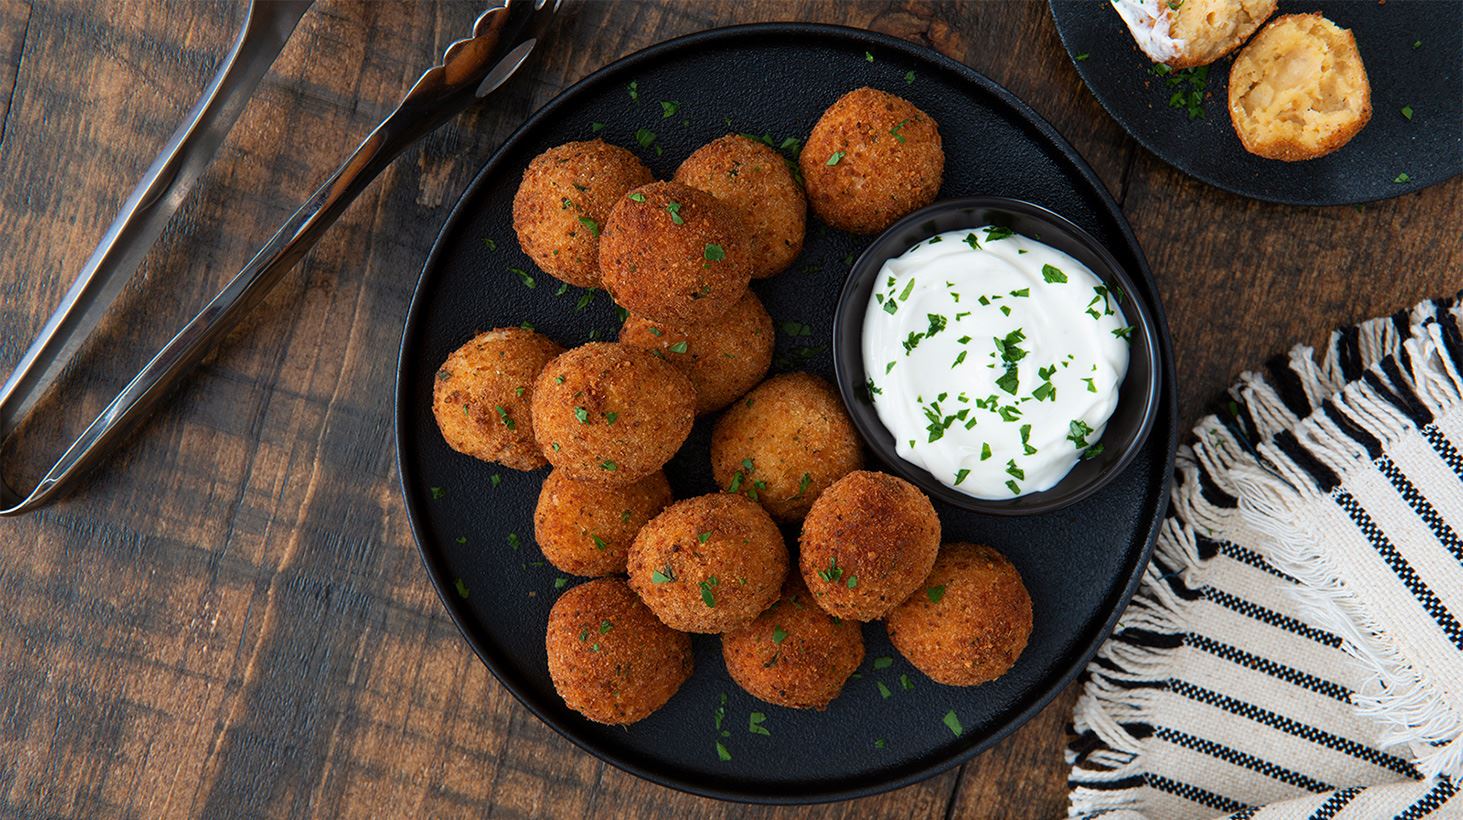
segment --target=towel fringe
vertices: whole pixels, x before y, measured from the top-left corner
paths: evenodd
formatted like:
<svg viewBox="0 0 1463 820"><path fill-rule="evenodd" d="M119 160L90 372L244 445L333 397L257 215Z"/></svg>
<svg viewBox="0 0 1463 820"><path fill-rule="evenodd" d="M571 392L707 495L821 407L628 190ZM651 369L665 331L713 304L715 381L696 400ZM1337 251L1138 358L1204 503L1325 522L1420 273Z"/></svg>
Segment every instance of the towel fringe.
<svg viewBox="0 0 1463 820"><path fill-rule="evenodd" d="M1194 440L1177 452L1171 505L1137 595L1118 621L1116 634L1135 628L1172 635L1184 634L1188 602L1177 597L1165 577L1177 573L1192 589L1207 560L1200 555L1198 534L1224 531L1238 517L1275 540L1275 565L1301 581L1296 599L1318 625L1343 637L1345 650L1376 675L1376 687L1356 696L1358 711L1386 725L1383 744L1408 747L1424 776L1463 774L1463 719L1429 689L1367 609L1340 581L1339 572L1311 533L1273 523L1294 521L1301 504L1327 493L1350 474L1372 463L1366 434L1385 447L1418 426L1416 418L1398 406L1399 396L1414 395L1423 412L1433 418L1463 408L1463 308L1456 298L1426 301L1408 311L1335 331L1319 363L1313 349L1300 345L1274 367L1283 367L1284 395L1260 374L1244 372L1230 391L1229 419L1208 415L1194 428ZM1154 700L1166 689L1176 653L1188 647L1164 648L1109 640L1098 652L1072 720L1076 737L1091 733L1102 745L1079 753L1069 746L1071 816L1142 816L1137 807L1144 781L1143 744L1124 725L1151 724ZM1386 373L1388 361L1404 383L1396 385ZM1118 789L1110 785L1129 780L1135 784Z"/></svg>

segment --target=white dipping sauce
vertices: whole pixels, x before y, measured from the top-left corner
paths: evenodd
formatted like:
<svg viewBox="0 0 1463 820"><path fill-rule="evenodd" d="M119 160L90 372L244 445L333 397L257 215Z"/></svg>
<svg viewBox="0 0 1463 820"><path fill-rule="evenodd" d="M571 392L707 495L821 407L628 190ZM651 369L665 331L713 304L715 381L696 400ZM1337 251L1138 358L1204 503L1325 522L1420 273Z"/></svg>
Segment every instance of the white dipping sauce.
<svg viewBox="0 0 1463 820"><path fill-rule="evenodd" d="M1119 389L1128 368L1131 332L1120 305L1124 294L1110 292L1091 270L1067 254L1006 229L987 226L937 235L884 264L866 311L862 342L867 383L880 420L893 436L900 458L925 469L954 490L982 499L1007 499L1052 488L1083 458L1100 453L1099 440L1117 404Z"/></svg>

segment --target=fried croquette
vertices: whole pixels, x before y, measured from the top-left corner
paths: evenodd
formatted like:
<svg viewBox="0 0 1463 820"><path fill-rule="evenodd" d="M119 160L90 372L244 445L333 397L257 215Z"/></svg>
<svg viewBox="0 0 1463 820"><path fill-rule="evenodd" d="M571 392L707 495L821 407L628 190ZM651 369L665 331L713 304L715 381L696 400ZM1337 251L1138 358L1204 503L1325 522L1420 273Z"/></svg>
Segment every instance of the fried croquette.
<svg viewBox="0 0 1463 820"><path fill-rule="evenodd" d="M695 394L689 379L672 365L642 349L613 343L589 343L564 353L545 365L535 384L532 405L535 439L549 462L568 477L582 481L621 485L635 482L662 468L686 439L694 422Z"/></svg>
<svg viewBox="0 0 1463 820"><path fill-rule="evenodd" d="M809 201L815 213L831 227L859 234L872 234L883 230L903 216L935 201L943 180L944 156L940 134L935 120L899 96L866 87L849 92L831 105L817 121L799 157Z"/></svg>
<svg viewBox="0 0 1463 820"><path fill-rule="evenodd" d="M563 348L543 335L522 328L502 328L481 333L449 355L436 374L433 393L433 412L444 439L453 450L513 469L526 471L541 468L546 462L534 440L531 405L535 377L546 363L562 352Z"/></svg>
<svg viewBox="0 0 1463 820"><path fill-rule="evenodd" d="M927 580L888 616L886 626L893 646L918 669L939 683L955 686L971 686L996 679L1008 671L1026 646L1033 624L1031 599L1015 567L1001 554L988 546L957 543L944 545Z"/></svg>
<svg viewBox="0 0 1463 820"><path fill-rule="evenodd" d="M1207 65L1222 58L1244 43L1276 10L1276 0L1124 0L1112 0L1113 7L1126 24L1137 45L1152 60L1179 69Z"/></svg>
<svg viewBox="0 0 1463 820"><path fill-rule="evenodd" d="M774 345L774 332L772 320L756 295L748 291L727 313L713 320L682 329L631 315L620 329L619 342L652 350L684 372L696 389L696 413L704 414L724 407L743 395L761 380L771 365Z"/></svg>
<svg viewBox="0 0 1463 820"><path fill-rule="evenodd" d="M881 619L913 593L929 574L939 550L940 522L928 497L906 481L883 473L859 471L850 473L832 485L816 500L802 525L800 567L802 577L818 604L832 616L860 621Z"/></svg>
<svg viewBox="0 0 1463 820"><path fill-rule="evenodd" d="M546 639L548 669L554 686L568 706L593 721L608 724L631 724L648 716L664 705L690 676L694 665L690 637L664 626L621 579L590 580L563 593L554 604L549 615Z"/></svg>
<svg viewBox="0 0 1463 820"><path fill-rule="evenodd" d="M632 313L654 321L685 327L713 320L727 311L744 295L750 274L739 242L746 232L734 212L710 194L676 182L656 182L636 188L618 199L601 234L600 265L603 283L615 301Z"/></svg>
<svg viewBox="0 0 1463 820"><path fill-rule="evenodd" d="M722 636L723 657L730 675L747 692L764 701L785 707L823 709L838 696L846 682L863 661L864 649L860 626L856 622L836 620L817 606L799 578L792 574L785 585L782 597L750 624Z"/></svg>
<svg viewBox="0 0 1463 820"><path fill-rule="evenodd" d="M781 155L763 142L732 133L707 144L690 155L675 172L674 181L708 192L727 205L740 218L746 232L743 248L752 279L770 277L787 269L802 250L806 225L806 198Z"/></svg>
<svg viewBox="0 0 1463 820"><path fill-rule="evenodd" d="M630 585L666 625L685 632L722 633L748 624L776 600L787 573L789 556L780 531L763 509L743 497L715 494L684 500L670 506L641 529L631 546L627 563Z"/></svg>
<svg viewBox="0 0 1463 820"><path fill-rule="evenodd" d="M843 476L862 467L863 455L861 444L836 390L824 380L806 373L790 373L770 378L729 409L718 421L713 432L711 448L712 473L719 486L730 492L744 494L760 503L779 521L801 520L822 492Z"/></svg>
<svg viewBox="0 0 1463 820"><path fill-rule="evenodd" d="M1324 156L1344 146L1368 123L1372 112L1369 81L1352 31L1342 29L1318 13L1285 15L1274 19L1243 48L1231 67L1227 102L1232 123L1244 148L1250 153L1270 159L1300 161Z"/></svg>
<svg viewBox="0 0 1463 820"><path fill-rule="evenodd" d="M628 190L652 181L652 173L628 150L597 140L567 143L539 154L527 167L513 201L513 224L521 247L540 269L569 284L582 287L600 287L598 236L613 207Z"/></svg>
<svg viewBox="0 0 1463 820"><path fill-rule="evenodd" d="M584 576L601 576L625 572L628 549L639 529L674 500L664 472L657 471L634 483L622 486L576 481L556 470L551 472L542 485L535 513L535 538L547 560L563 572Z"/></svg>

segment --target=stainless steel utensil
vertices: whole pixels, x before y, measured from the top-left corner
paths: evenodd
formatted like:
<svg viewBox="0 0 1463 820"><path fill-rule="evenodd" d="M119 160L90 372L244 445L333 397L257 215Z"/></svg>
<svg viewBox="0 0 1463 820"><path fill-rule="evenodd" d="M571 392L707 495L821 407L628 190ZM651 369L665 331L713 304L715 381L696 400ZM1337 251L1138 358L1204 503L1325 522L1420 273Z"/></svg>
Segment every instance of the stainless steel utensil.
<svg viewBox="0 0 1463 820"><path fill-rule="evenodd" d="M100 461L197 362L308 252L362 190L407 147L504 83L530 55L557 11L561 0L507 0L476 18L471 37L450 44L441 63L425 72L398 105L287 221L231 281L148 362L71 445L31 492L22 496L0 480L0 516L15 516L38 508L66 489L85 469ZM225 64L138 186L65 297L0 393L0 446L5 442L99 320L195 182L312 0L255 1Z"/></svg>

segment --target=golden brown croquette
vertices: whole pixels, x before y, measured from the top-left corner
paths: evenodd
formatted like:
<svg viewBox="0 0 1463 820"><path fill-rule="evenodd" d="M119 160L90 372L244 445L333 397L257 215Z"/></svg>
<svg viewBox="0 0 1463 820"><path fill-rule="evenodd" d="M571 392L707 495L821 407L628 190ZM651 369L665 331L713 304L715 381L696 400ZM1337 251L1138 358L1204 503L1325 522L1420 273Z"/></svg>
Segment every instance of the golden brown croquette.
<svg viewBox="0 0 1463 820"><path fill-rule="evenodd" d="M663 625L621 579L606 578L583 583L561 594L549 613L546 641L548 668L553 685L568 706L593 721L608 724L628 724L643 719L662 707L691 675L694 666L690 638Z"/></svg>
<svg viewBox="0 0 1463 820"><path fill-rule="evenodd" d="M995 549L981 545L954 543L943 546L928 579L888 616L886 624L891 642L914 666L939 683L955 686L972 686L998 678L1012 667L1027 643L1034 622L1030 597L1015 567Z"/></svg>
<svg viewBox="0 0 1463 820"><path fill-rule="evenodd" d="M837 480L862 466L863 454L861 444L836 390L824 380L806 373L789 373L767 380L734 405L720 418L713 432L711 448L712 473L719 486L728 491L744 494L762 504L779 521L794 521L803 518L818 496Z"/></svg>
<svg viewBox="0 0 1463 820"><path fill-rule="evenodd" d="M774 348L774 332L772 320L755 294L749 291L729 311L718 318L683 329L634 316L628 317L620 331L619 339L621 343L649 349L677 367L688 376L696 391L698 415L723 408L744 394L760 381L770 367Z"/></svg>
<svg viewBox="0 0 1463 820"><path fill-rule="evenodd" d="M453 450L516 470L536 470L546 463L535 442L530 408L535 378L544 365L564 350L559 345L537 332L519 328L502 328L481 333L449 355L437 372L433 392L433 411L444 439Z"/></svg>
<svg viewBox="0 0 1463 820"><path fill-rule="evenodd" d="M602 341L573 348L548 363L540 373L533 396L534 435L544 455L554 467L575 480L621 485L636 482L663 467L685 440L694 422L695 394L690 381L673 366L643 349Z"/></svg>
<svg viewBox="0 0 1463 820"><path fill-rule="evenodd" d="M584 287L600 287L598 244L601 230L615 204L628 190L652 181L652 173L628 150L597 140L563 144L538 155L527 167L513 201L513 223L521 247L540 269L569 284Z"/></svg>
<svg viewBox="0 0 1463 820"><path fill-rule="evenodd" d="M777 598L788 568L788 553L778 527L760 507L742 497L714 494L676 502L642 528L631 546L627 563L631 586L664 623L683 632L721 633L750 623Z"/></svg>
<svg viewBox="0 0 1463 820"><path fill-rule="evenodd" d="M944 154L936 121L909 102L892 94L866 87L849 92L832 104L817 121L801 153L800 162L810 204L817 215L830 226L862 235L880 232L903 216L934 202L943 180Z"/></svg>
<svg viewBox="0 0 1463 820"><path fill-rule="evenodd" d="M707 144L690 155L675 172L675 181L710 193L730 208L740 219L746 232L744 248L752 279L770 277L787 269L801 251L804 239L807 207L804 194L780 154L764 143L734 133Z"/></svg>
<svg viewBox="0 0 1463 820"><path fill-rule="evenodd" d="M940 521L928 497L908 482L884 473L857 471L848 474L826 490L813 505L804 522L801 536L800 573L818 605L833 616L860 621L879 620L901 603L926 579L935 561L940 541Z"/></svg>
<svg viewBox="0 0 1463 820"><path fill-rule="evenodd" d="M600 265L603 282L615 301L632 313L654 321L685 327L715 319L730 309L745 294L749 272L740 243L745 232L734 212L710 194L675 182L656 182L636 188L618 199L602 232Z"/></svg>
<svg viewBox="0 0 1463 820"><path fill-rule="evenodd" d="M556 470L551 472L542 485L535 513L535 537L546 559L560 571L583 576L600 576L625 572L628 549L639 529L674 500L664 472L657 471L632 484L617 486L577 481Z"/></svg>
<svg viewBox="0 0 1463 820"><path fill-rule="evenodd" d="M834 619L817 606L799 578L791 574L784 588L782 597L750 624L722 636L723 657L730 675L747 692L764 701L785 707L823 709L836 697L863 660L864 648L860 625L853 621Z"/></svg>

